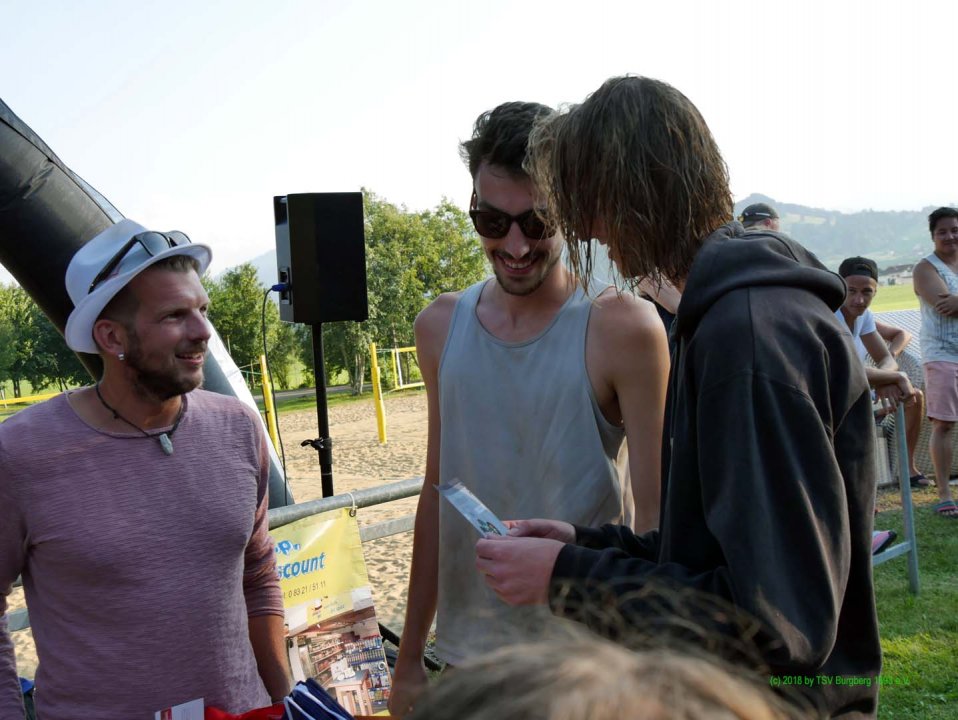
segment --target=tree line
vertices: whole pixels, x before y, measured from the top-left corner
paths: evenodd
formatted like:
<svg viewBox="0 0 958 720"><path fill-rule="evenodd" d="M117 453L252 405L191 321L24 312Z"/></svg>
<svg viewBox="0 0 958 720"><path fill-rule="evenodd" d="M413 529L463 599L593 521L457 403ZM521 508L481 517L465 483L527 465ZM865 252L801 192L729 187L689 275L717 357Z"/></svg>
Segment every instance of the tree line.
<svg viewBox="0 0 958 720"><path fill-rule="evenodd" d="M369 319L362 323L348 322L328 323L322 327L327 378L345 374L354 392L361 392L369 371L368 343L373 342L387 348L414 344L413 322L417 314L439 294L464 288L488 273L484 255L467 214L444 198L434 209L416 213L395 205L363 189ZM22 381L28 381L35 393L52 388L62 389L90 382L89 375L58 332L23 289L15 285L0 286L0 382L10 380L15 396L21 397ZM238 367L257 366L263 349L262 326L266 291L251 263L244 263L215 277L205 276L202 281L211 301L209 317ZM291 369L297 359L307 368L307 382L312 382L312 341L310 327L281 322L275 301L271 297L265 304L266 343L269 351L270 369L279 388L289 387Z"/></svg>

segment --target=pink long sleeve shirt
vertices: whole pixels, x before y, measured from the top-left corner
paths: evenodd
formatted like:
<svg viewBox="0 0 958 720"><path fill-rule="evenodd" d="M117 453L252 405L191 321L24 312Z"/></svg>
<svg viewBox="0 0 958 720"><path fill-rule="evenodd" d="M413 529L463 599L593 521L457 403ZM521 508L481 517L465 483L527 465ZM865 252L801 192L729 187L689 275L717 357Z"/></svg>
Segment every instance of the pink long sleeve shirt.
<svg viewBox="0 0 958 720"><path fill-rule="evenodd" d="M152 720L154 711L197 698L234 713L269 704L249 640L248 617L283 613L267 519L268 454L258 417L235 399L198 390L188 394L187 408L173 437L174 454L165 456L157 440L137 433L105 433L84 423L63 396L20 412L0 425L0 614L5 612L12 581L22 574L39 660L36 697L38 716L46 720ZM20 700L12 645L4 623L0 622L0 718L20 718Z"/></svg>

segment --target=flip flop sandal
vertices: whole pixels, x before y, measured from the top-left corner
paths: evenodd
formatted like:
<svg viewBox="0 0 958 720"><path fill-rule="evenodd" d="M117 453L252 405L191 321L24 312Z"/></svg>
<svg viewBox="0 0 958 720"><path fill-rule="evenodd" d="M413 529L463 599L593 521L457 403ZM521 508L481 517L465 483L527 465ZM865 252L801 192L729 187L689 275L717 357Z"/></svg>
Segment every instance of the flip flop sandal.
<svg viewBox="0 0 958 720"><path fill-rule="evenodd" d="M941 517L948 519L958 519L958 507L954 500L946 500L935 504L933 508L936 514Z"/></svg>
<svg viewBox="0 0 958 720"><path fill-rule="evenodd" d="M919 473L910 477L910 484L912 488L916 488L927 487L932 484L930 480L922 473Z"/></svg>
<svg viewBox="0 0 958 720"><path fill-rule="evenodd" d="M893 530L885 530L881 531L874 531L872 541L872 554L876 555L882 552L890 546L897 539L897 533Z"/></svg>

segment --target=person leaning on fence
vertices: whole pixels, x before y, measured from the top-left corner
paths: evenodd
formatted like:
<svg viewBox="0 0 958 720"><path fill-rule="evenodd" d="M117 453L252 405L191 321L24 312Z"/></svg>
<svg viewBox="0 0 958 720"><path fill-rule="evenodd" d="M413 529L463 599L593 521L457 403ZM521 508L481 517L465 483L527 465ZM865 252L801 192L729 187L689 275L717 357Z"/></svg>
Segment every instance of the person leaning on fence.
<svg viewBox="0 0 958 720"><path fill-rule="evenodd" d="M930 483L917 468L914 454L923 414L923 397L920 390L916 390L905 373L899 371L896 356L902 352L910 340L911 335L902 329L884 325L882 333L869 307L878 289L878 270L875 261L862 257L846 258L840 265L838 273L846 283L846 297L844 303L835 314L840 323L849 330L856 350L863 362L870 357L875 367L865 366L866 377L880 407L875 420L880 424L887 415L894 412L899 404L905 403L906 441L910 466L910 482L913 487L925 486ZM898 537L893 530L873 530L872 543L873 554L877 554L888 547Z"/></svg>
<svg viewBox="0 0 958 720"><path fill-rule="evenodd" d="M899 403L905 402L906 441L910 465L910 480L912 487L922 487L930 484L915 463L915 452L924 410L923 393L913 387L907 375L899 369L897 358L910 343L911 335L906 330L877 321L869 307L878 291L878 267L873 260L862 257L846 258L840 265L838 272L847 285L846 298L841 308L835 313L837 318L850 332L857 352L862 361L871 358L874 367L866 366L865 371L870 386L875 390L877 401L882 405L881 416L895 412Z"/></svg>
<svg viewBox="0 0 958 720"><path fill-rule="evenodd" d="M953 451L953 427L958 418L958 208L940 207L930 214L928 219L934 250L916 265L913 271L914 289L920 300L921 323L920 340L924 373L927 414L932 425L929 447L939 499L934 508L939 517L958 520L958 507L953 499L949 483Z"/></svg>
<svg viewBox="0 0 958 720"><path fill-rule="evenodd" d="M285 653L282 600L267 520L269 463L265 437L257 414L232 398L199 390L210 328L206 318L208 299L199 278L210 262L210 251L178 232L156 233L125 219L92 238L75 253L66 272L66 287L75 306L66 323L66 341L75 352L99 353L104 369L99 382L21 411L0 426L0 613L5 611L11 584L21 573L39 661L35 699L38 716L46 720L124 720L148 717L166 708L199 698L229 712L246 712L287 694L291 685ZM11 638L0 620L0 717L11 720L23 715Z"/></svg>
<svg viewBox="0 0 958 720"><path fill-rule="evenodd" d="M875 493L875 436L861 430L872 422L871 398L863 367L833 314L844 300L844 284L807 250L781 233L746 231L733 219L727 167L704 120L690 100L666 83L642 77L612 78L581 104L537 127L530 145L530 162L575 260L580 242L595 238L606 245L624 278L663 275L683 293L672 333L676 341L670 385L672 420L665 441L672 454L660 530L640 535L615 524L592 529L552 520L516 520L508 537L479 540L476 562L491 588L511 605L549 603L561 613L557 592L562 580L587 597L599 588L610 588L623 613L638 623L661 613L660 606L644 599L641 590L652 583L717 596L759 622L757 641L772 677L810 678L801 691L828 716L875 717L881 654L872 580L871 536ZM853 680L854 684L814 684L816 675ZM579 274L587 278L592 253L586 245ZM716 633L731 632L718 621Z"/></svg>
<svg viewBox="0 0 958 720"><path fill-rule="evenodd" d="M642 530L657 526L659 512L660 446L668 357L666 334L652 304L603 286L589 296L561 262L563 239L539 214L544 204L522 166L533 121L552 112L536 103L509 102L479 116L471 139L461 145L473 185L470 214L495 277L459 292L442 295L421 313L415 323L416 346L428 397L428 439L425 481L417 512L406 616L389 707L393 715L405 715L427 682L422 656L432 620L436 614L436 654L454 666L476 655L518 640L535 624L556 622L545 612L516 611L499 601L473 569L475 530L447 504L442 505L433 485L459 479L501 518L546 513L591 526L613 521L633 525ZM622 472L624 441L628 447L630 479Z"/></svg>

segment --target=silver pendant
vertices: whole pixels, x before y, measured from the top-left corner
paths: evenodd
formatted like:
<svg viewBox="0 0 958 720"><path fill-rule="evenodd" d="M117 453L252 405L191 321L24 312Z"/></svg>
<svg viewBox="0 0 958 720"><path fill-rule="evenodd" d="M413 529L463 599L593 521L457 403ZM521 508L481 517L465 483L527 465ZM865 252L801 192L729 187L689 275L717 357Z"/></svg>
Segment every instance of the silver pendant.
<svg viewBox="0 0 958 720"><path fill-rule="evenodd" d="M158 436L159 442L163 452L168 456L171 456L173 453L173 445L171 440L166 433L163 433Z"/></svg>

